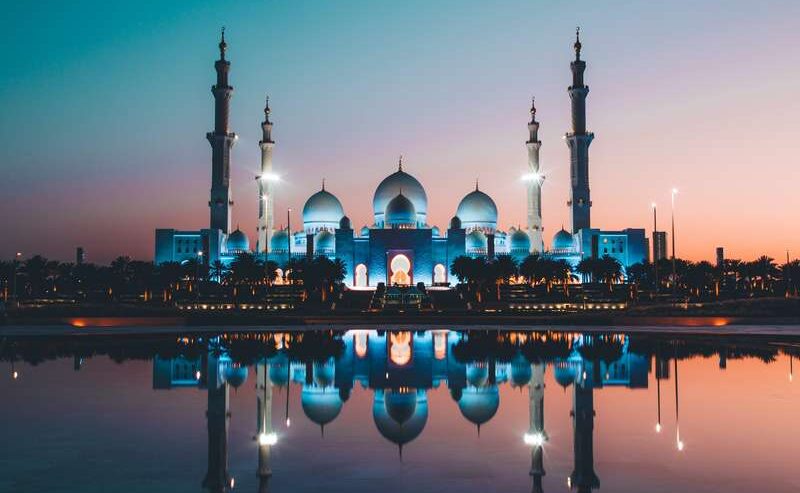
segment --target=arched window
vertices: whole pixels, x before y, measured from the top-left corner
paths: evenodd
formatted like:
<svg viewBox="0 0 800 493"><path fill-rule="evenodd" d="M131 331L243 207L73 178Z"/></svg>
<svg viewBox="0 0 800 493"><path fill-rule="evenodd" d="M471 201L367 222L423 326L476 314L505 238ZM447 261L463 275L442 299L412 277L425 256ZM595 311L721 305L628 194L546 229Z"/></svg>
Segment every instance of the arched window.
<svg viewBox="0 0 800 493"><path fill-rule="evenodd" d="M355 271L355 287L366 287L368 282L367 273L367 267L363 264L357 264Z"/></svg>
<svg viewBox="0 0 800 493"><path fill-rule="evenodd" d="M446 267L442 264L437 264L434 268L434 272L433 283L443 283L447 282L446 275Z"/></svg>

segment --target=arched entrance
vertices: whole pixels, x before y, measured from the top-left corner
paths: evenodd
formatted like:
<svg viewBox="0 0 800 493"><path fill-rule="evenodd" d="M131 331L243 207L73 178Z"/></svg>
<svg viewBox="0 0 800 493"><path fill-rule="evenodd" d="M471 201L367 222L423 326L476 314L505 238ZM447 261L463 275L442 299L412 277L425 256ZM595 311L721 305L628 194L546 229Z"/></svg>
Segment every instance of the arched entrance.
<svg viewBox="0 0 800 493"><path fill-rule="evenodd" d="M410 260L405 254L397 254L390 260L390 285L401 285L406 286L411 285L412 281L411 269L412 265Z"/></svg>
<svg viewBox="0 0 800 493"><path fill-rule="evenodd" d="M446 267L442 264L437 264L434 268L434 272L433 283L443 283L447 282L446 275Z"/></svg>
<svg viewBox="0 0 800 493"><path fill-rule="evenodd" d="M364 264L360 264L356 266L355 273L355 287L366 287L368 283L367 272L367 268Z"/></svg>

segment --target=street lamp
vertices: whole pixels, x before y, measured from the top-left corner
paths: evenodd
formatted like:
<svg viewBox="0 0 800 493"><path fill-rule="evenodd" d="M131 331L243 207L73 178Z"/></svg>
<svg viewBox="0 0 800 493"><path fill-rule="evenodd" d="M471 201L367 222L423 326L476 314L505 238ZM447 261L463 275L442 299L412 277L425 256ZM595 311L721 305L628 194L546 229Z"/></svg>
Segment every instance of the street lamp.
<svg viewBox="0 0 800 493"><path fill-rule="evenodd" d="M672 188L671 193L671 231L672 239L671 237L672 249L672 282L673 298L676 291L677 278L676 277L676 266L675 243L675 198L678 193L678 188Z"/></svg>
<svg viewBox="0 0 800 493"><path fill-rule="evenodd" d="M655 286L656 294L658 294L659 288L658 258L657 251L657 237L656 239L657 231L657 204L653 201L651 205L653 212L653 233L652 237L653 241L653 260L654 268Z"/></svg>
<svg viewBox="0 0 800 493"><path fill-rule="evenodd" d="M196 284L196 295L199 300L200 294L200 266L203 261L203 251L201 250L197 252L198 258L196 264L196 274L195 278Z"/></svg>
<svg viewBox="0 0 800 493"><path fill-rule="evenodd" d="M13 296L15 307L17 304L17 274L18 266L23 252L17 252L14 259L13 263L12 282L12 298Z"/></svg>

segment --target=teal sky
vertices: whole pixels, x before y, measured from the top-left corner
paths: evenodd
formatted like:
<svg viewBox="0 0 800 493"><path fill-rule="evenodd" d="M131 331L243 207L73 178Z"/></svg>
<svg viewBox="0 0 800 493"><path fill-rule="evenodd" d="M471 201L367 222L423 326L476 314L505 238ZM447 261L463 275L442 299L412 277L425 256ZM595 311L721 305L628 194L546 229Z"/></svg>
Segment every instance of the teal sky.
<svg viewBox="0 0 800 493"><path fill-rule="evenodd" d="M232 71L232 129L240 135L233 157L234 218L255 242L259 126L265 93L271 94L276 139L275 168L285 179L277 201L277 210L298 209L324 178L358 228L370 220L372 194L381 178L393 171L399 154L428 191L430 223L444 226L476 179L498 204L502 229L524 222L525 194L518 178L525 168L529 97L536 94L546 180L543 212L547 241L567 221L568 151L561 137L569 128L569 65L575 26L581 24L589 87L588 126L596 135L590 154L594 225L607 228L651 227L649 203L659 201L666 226L670 187L678 186L678 256L712 258L714 246L725 246L730 255L747 258L764 253L780 258L800 252L800 196L798 189L798 26L800 1L551 2L539 1L478 2L460 1L326 1L154 2L15 2L5 7L0 23L0 44L5 61L0 66L0 163L3 212L0 258L8 258L16 251L71 260L75 246L85 246L92 261L106 261L120 254L152 259L154 227L198 228L207 225L211 151L204 134L212 127L213 68L220 26L226 25Z"/></svg>

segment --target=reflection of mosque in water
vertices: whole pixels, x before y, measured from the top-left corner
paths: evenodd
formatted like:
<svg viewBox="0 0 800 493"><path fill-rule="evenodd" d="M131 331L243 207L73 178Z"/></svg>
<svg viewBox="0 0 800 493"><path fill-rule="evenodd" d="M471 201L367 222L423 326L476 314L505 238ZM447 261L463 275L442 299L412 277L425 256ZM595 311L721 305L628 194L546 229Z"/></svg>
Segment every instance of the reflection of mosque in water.
<svg viewBox="0 0 800 493"><path fill-rule="evenodd" d="M543 449L548 439L544 421L544 380L547 363L551 364L556 382L565 388L572 387L572 408L574 468L567 481L572 489L587 492L600 486L594 467L593 444L594 415L593 392L605 386L646 388L650 358L629 351L627 336L596 336L573 334L513 333L507 334L520 349L513 354L500 354L474 334L440 330L422 332L355 330L341 336L342 347L337 356L324 355L311 358L296 358L292 351L293 338L284 334L264 335L277 349L268 356L255 359L257 399L257 428L259 491L265 492L271 475L270 450L279 440L272 427L272 386L300 385L302 410L308 419L320 426L321 431L336 419L357 383L373 392L372 414L375 426L382 437L397 446L401 460L403 447L423 433L428 417L428 390L446 385L462 416L480 430L480 426L494 418L500 404L499 384L528 388L530 421L523 439L531 448L531 474L534 491L542 491L542 478L545 474ZM240 387L248 378L248 368L234 363L223 338L215 337L208 341L208 350L195 360L184 357L169 359L154 358L154 388L198 386L208 388L208 469L202 486L211 491L227 491L235 483L228 473L229 387ZM524 352L531 342L553 353L548 357ZM289 394L287 390L284 419L289 423Z"/></svg>

